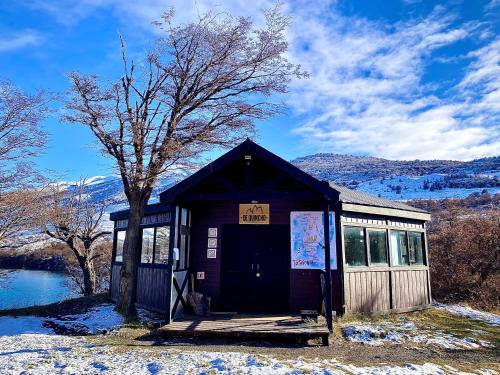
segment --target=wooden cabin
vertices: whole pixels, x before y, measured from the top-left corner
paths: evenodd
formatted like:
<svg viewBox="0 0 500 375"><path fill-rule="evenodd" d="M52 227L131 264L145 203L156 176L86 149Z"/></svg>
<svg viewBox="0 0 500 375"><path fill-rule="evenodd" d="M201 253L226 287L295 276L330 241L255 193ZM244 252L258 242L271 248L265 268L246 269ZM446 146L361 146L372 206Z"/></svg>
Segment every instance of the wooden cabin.
<svg viewBox="0 0 500 375"><path fill-rule="evenodd" d="M324 292L329 284L326 270L331 269L331 302L324 298L336 313L406 311L422 308L430 305L431 297L425 224L431 216L423 210L318 180L255 143L247 140L189 177L160 194L160 203L148 205L142 224L142 242L136 300L137 305L167 313L167 321L181 316L186 307L186 295L191 288L211 299L211 311L247 313L298 313L302 310L321 310ZM114 244L110 294L117 299L124 240L128 211L111 213L114 224Z"/></svg>

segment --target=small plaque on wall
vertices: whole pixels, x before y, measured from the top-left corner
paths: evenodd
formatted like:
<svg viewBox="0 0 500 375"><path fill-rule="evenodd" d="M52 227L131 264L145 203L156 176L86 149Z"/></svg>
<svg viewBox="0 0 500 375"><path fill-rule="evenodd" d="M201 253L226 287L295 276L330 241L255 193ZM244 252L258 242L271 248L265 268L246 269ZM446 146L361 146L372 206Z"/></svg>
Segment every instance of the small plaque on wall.
<svg viewBox="0 0 500 375"><path fill-rule="evenodd" d="M207 249L207 258L211 259L215 259L216 257L216 249L214 248L211 248Z"/></svg>
<svg viewBox="0 0 500 375"><path fill-rule="evenodd" d="M239 204L239 224L270 224L270 204Z"/></svg>
<svg viewBox="0 0 500 375"><path fill-rule="evenodd" d="M205 273L203 272L197 272L197 279L200 280L204 280L205 278Z"/></svg>
<svg viewBox="0 0 500 375"><path fill-rule="evenodd" d="M214 228L208 228L208 237L215 238L217 237L217 229L216 227Z"/></svg>
<svg viewBox="0 0 500 375"><path fill-rule="evenodd" d="M211 248L216 248L217 246L217 238L209 238L208 241L208 247Z"/></svg>

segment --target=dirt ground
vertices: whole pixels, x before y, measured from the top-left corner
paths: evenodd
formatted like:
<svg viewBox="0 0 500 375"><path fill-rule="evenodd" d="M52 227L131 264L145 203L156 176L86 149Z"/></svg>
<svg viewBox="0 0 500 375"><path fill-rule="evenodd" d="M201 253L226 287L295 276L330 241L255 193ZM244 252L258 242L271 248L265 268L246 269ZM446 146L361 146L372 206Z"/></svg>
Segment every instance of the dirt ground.
<svg viewBox="0 0 500 375"><path fill-rule="evenodd" d="M166 339L158 336L153 332L147 330L135 328L124 328L108 336L96 336L87 338L95 345L101 345L114 346L117 351L124 351L147 348L154 351L158 350L175 349L183 352L196 351L231 352L242 352L256 355L273 356L280 359L293 359L299 357L306 361L316 362L323 360L330 360L334 358L341 362L362 366L403 365L407 363L422 364L430 362L441 365L450 365L459 370L466 371L472 371L481 368L488 368L500 372L500 352L498 348L489 348L469 350L446 349L433 346L421 347L414 345L394 345L372 346L349 341L337 333L332 336L328 347L322 346L320 341L311 341L301 344L289 342L251 341L218 340L173 338Z"/></svg>
<svg viewBox="0 0 500 375"><path fill-rule="evenodd" d="M492 369L500 373L500 327L458 316L436 309L401 315L377 316L348 316L337 321L328 347L322 346L320 340L305 343L266 341L240 341L217 339L204 339L166 338L161 336L155 328L148 328L131 324L109 334L84 337L93 345L109 347L118 352L137 350L163 351L169 349L185 352L199 351L222 352L241 352L258 356L271 356L281 359L295 359L299 357L305 361L315 362L335 359L341 362L362 366L404 365L408 363L417 364L432 363L443 366L449 365L459 370L473 372L481 368ZM448 349L434 345L409 342L402 344L385 343L379 346L372 346L347 340L343 335L340 325L352 323L380 324L401 321L402 317L416 325L419 329L453 335L457 337L472 337L478 340L485 340L494 345L490 348L483 347L475 349ZM83 298L56 304L34 308L8 311L0 311L0 315L25 315L50 316L79 312L108 301L105 295Z"/></svg>

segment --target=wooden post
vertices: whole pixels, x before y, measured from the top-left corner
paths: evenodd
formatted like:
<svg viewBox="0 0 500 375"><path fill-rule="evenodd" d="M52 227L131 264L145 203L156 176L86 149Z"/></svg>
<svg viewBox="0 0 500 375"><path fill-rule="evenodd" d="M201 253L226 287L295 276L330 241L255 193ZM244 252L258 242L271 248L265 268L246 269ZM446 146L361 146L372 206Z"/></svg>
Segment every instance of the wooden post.
<svg viewBox="0 0 500 375"><path fill-rule="evenodd" d="M324 220L325 258L325 317L327 322L327 326L330 332L333 332L332 304L332 292L331 277L330 244L330 238L329 207L329 203L326 199L324 206L323 214L324 216Z"/></svg>

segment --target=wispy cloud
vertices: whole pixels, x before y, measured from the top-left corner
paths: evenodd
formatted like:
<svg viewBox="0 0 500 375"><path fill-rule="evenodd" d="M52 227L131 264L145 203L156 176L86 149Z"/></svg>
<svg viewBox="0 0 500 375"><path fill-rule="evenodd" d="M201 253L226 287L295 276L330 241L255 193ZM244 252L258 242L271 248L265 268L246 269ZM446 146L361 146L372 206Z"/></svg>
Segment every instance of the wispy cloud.
<svg viewBox="0 0 500 375"><path fill-rule="evenodd" d="M42 34L36 31L27 29L29 30L21 30L10 33L7 33L0 37L0 53L3 52L41 44L44 40Z"/></svg>
<svg viewBox="0 0 500 375"><path fill-rule="evenodd" d="M311 74L311 79L294 82L285 100L300 121L291 131L299 137L305 149L329 152L367 154L396 159L433 158L469 159L497 154L500 149L500 42L492 25L482 21L460 23L453 11L439 5L429 14L415 19L391 23L344 15L339 11L335 0L319 0L313 3L305 0L294 0L284 4L286 9L293 17L294 23L289 32L291 58L305 67ZM50 14L63 24L74 24L98 10L106 9L135 31L138 26L144 30L170 6L174 6L182 20L188 20L214 6L237 15L258 16L261 10L273 4L271 0L256 0L251 2L240 0L226 1L222 4L218 0L172 1L146 0L138 4L127 0L82 0L76 4L68 0L52 1L30 0L30 5ZM463 67L463 77L457 76L452 83L435 79L431 81L426 76L429 67L438 62L444 64L459 60ZM443 48L464 40L473 41L479 46L469 53L436 55ZM494 12L500 0L491 0L484 8L485 12ZM401 0L413 4L416 0Z"/></svg>
<svg viewBox="0 0 500 375"><path fill-rule="evenodd" d="M438 96L435 89L441 82L425 82L423 77L435 51L471 36L476 25L452 26L454 19L445 9L438 7L423 20L403 22L390 25L346 17L334 11L327 17L300 13L300 19L292 31L293 49L292 53L312 74L309 82L299 83L294 87L289 100L290 106L307 119L293 130L310 149L331 152L368 154L397 159L414 159L445 158L468 159L496 154L500 148L498 129L498 61L500 50L495 42L469 55L471 62L462 83L451 89L455 95L443 98Z"/></svg>

